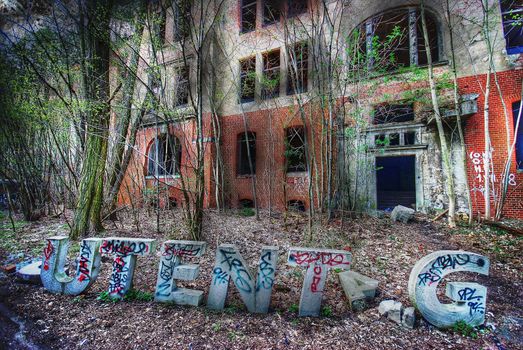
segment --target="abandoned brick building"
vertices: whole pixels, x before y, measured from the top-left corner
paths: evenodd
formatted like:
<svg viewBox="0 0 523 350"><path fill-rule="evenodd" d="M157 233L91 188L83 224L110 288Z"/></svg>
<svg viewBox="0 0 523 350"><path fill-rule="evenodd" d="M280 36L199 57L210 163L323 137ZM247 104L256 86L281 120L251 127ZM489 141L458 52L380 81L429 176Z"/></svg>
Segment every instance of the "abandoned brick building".
<svg viewBox="0 0 523 350"><path fill-rule="evenodd" d="M218 9L226 14L214 20L209 6L206 21L220 21L203 51L198 53L183 39L198 32L189 28L194 8L175 5L161 7L158 37L162 41L161 76L156 83L145 66L141 72L153 91L160 91L166 108L148 113L138 133L133 159L120 193L122 204L134 198L145 198L160 185L162 205L181 205L184 201L182 188L190 185L197 138L194 102L201 93L206 207L252 205L255 199L259 207L280 210L290 207L304 209L324 201L321 194L331 175L336 189L343 181L349 198L349 209L362 211L391 208L399 203L426 212L447 208L447 198L440 146L428 89L426 44L423 36L420 4L416 1L314 1L225 0ZM492 188L496 186L507 155L507 142L516 142L510 165L509 186L504 215L523 219L523 127L515 133L520 103L523 74L523 1L491 1L490 13L496 25L489 28L493 42L484 41L479 24L484 15L481 7L466 1L452 2L454 7L448 14L442 1L427 0L424 5L430 51L436 77L442 82L438 89L441 111L451 148L458 212L468 213L465 182L467 177L475 216L483 211L485 134L484 129L485 89L490 58L495 71L489 95L489 121L492 150ZM453 102L451 50L454 50L466 150L464 155L456 130L457 115ZM334 107L321 104L326 93L321 61L324 57L337 65L336 86L330 89L335 96ZM152 57L149 43L155 34L148 33L143 40L144 57ZM376 56L376 47L389 51ZM194 82L204 80L202 90ZM180 173L187 174L184 185ZM205 63L198 70L199 58ZM331 155L332 163L324 162Z"/></svg>

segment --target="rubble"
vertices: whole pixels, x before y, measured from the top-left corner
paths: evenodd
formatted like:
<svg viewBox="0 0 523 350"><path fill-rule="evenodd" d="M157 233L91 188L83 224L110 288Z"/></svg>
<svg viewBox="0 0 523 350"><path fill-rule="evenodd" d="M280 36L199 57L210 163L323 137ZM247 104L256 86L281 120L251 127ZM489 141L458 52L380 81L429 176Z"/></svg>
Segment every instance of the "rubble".
<svg viewBox="0 0 523 350"><path fill-rule="evenodd" d="M395 207L391 213L391 220L395 222L396 221L400 221L404 223L406 223L411 220L415 212L415 210L401 205L399 205Z"/></svg>
<svg viewBox="0 0 523 350"><path fill-rule="evenodd" d="M404 327L409 328L414 328L415 318L415 311L413 307L404 308L401 302L393 300L385 300L380 303L378 310L380 314L385 316L389 319Z"/></svg>

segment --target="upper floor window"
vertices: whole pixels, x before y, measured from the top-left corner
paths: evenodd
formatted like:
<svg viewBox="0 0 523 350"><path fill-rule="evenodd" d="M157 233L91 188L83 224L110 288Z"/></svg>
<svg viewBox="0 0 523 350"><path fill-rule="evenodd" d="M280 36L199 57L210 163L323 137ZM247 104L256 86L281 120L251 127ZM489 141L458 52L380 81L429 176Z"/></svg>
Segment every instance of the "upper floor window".
<svg viewBox="0 0 523 350"><path fill-rule="evenodd" d="M256 60L255 56L254 56L240 60L240 102L247 102L254 101L255 95L256 68Z"/></svg>
<svg viewBox="0 0 523 350"><path fill-rule="evenodd" d="M296 93L302 93L308 91L308 47L307 43L298 43L288 50L289 57L288 62L288 73L287 94L290 95Z"/></svg>
<svg viewBox="0 0 523 350"><path fill-rule="evenodd" d="M179 174L180 171L182 148L178 138L172 135L168 135L164 134L154 139L151 144L148 152L147 165L147 176L171 176Z"/></svg>
<svg viewBox="0 0 523 350"><path fill-rule="evenodd" d="M376 107L374 113L373 124L382 124L394 122L404 122L413 121L415 117L413 107L412 105L394 104L383 104Z"/></svg>
<svg viewBox="0 0 523 350"><path fill-rule="evenodd" d="M292 172L304 172L307 168L306 164L305 149L305 131L304 127L291 127L286 129L285 150L286 165L286 169L287 173Z"/></svg>
<svg viewBox="0 0 523 350"><path fill-rule="evenodd" d="M174 103L175 106L182 106L188 104L190 86L189 81L189 69L185 66L181 66L176 69L176 81Z"/></svg>
<svg viewBox="0 0 523 350"><path fill-rule="evenodd" d="M280 50L278 49L263 54L263 69L262 92L262 98L266 99L276 97L279 95L280 81Z"/></svg>
<svg viewBox="0 0 523 350"><path fill-rule="evenodd" d="M277 0L263 0L263 24L266 25L279 22L281 17L282 9L281 1Z"/></svg>
<svg viewBox="0 0 523 350"><path fill-rule="evenodd" d="M516 141L516 155L517 169L523 170L523 113L521 113L520 108L522 108L521 101L519 101L512 104L514 124L514 128L515 134L514 136Z"/></svg>
<svg viewBox="0 0 523 350"><path fill-rule="evenodd" d="M241 33L246 33L255 30L256 26L256 22L257 2L256 0L241 0Z"/></svg>
<svg viewBox="0 0 523 350"><path fill-rule="evenodd" d="M189 0L181 0L174 2L173 6L174 22L174 41L181 41L189 36L190 34L191 8Z"/></svg>
<svg viewBox="0 0 523 350"><path fill-rule="evenodd" d="M425 44L422 28L422 24L419 8L406 8L394 9L375 16L367 20L354 31L349 41L353 41L349 60L353 69L360 67L362 71L371 70L379 72L389 71L405 67L427 64L426 49L430 48L432 63L441 61L440 42L438 23L433 15L426 10L425 13L429 42Z"/></svg>
<svg viewBox="0 0 523 350"><path fill-rule="evenodd" d="M256 134L253 132L242 133L238 134L237 141L238 145L237 148L238 152L237 169L237 175L241 176L244 175L255 175L256 171Z"/></svg>
<svg viewBox="0 0 523 350"><path fill-rule="evenodd" d="M504 34L506 42L506 49L508 54L512 54L523 53L523 0L501 0L500 2L503 26Z"/></svg>
<svg viewBox="0 0 523 350"><path fill-rule="evenodd" d="M301 14L307 12L307 0L288 0L287 9L287 16L289 17L293 17Z"/></svg>

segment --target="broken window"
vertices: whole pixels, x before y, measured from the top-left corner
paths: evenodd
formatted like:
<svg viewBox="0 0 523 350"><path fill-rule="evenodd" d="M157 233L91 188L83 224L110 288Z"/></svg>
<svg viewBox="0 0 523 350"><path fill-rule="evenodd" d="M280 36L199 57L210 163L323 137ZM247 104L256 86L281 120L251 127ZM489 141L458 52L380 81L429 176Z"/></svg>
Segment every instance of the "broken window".
<svg viewBox="0 0 523 350"><path fill-rule="evenodd" d="M263 70L262 93L262 98L266 99L276 97L279 95L280 81L280 49L263 54Z"/></svg>
<svg viewBox="0 0 523 350"><path fill-rule="evenodd" d="M188 103L190 86L189 81L189 69L185 66L181 66L176 69L176 90L175 88L176 93L174 99L174 103L175 107L180 106L186 105Z"/></svg>
<svg viewBox="0 0 523 350"><path fill-rule="evenodd" d="M185 0L180 0L175 2L173 6L174 16L174 41L181 41L188 37L190 33L191 8L189 1Z"/></svg>
<svg viewBox="0 0 523 350"><path fill-rule="evenodd" d="M256 26L256 0L241 0L241 33L246 33L255 30Z"/></svg>
<svg viewBox="0 0 523 350"><path fill-rule="evenodd" d="M286 173L295 172L303 172L307 169L306 165L305 148L305 131L303 127L291 127L286 129L285 155L286 161Z"/></svg>
<svg viewBox="0 0 523 350"><path fill-rule="evenodd" d="M394 104L383 104L377 106L374 111L374 115L373 124L382 124L396 122L404 122L413 121L415 117L413 107L412 105Z"/></svg>
<svg viewBox="0 0 523 350"><path fill-rule="evenodd" d="M506 49L508 54L514 54L523 53L523 0L501 0L500 2L503 26L504 34L506 42Z"/></svg>
<svg viewBox="0 0 523 350"><path fill-rule="evenodd" d="M513 111L515 140L516 140L516 155L517 169L523 170L523 113L521 113L520 108L522 108L521 101L519 101L512 104ZM518 115L519 117L519 124L518 121Z"/></svg>
<svg viewBox="0 0 523 350"><path fill-rule="evenodd" d="M288 0L287 15L289 17L293 17L301 14L306 12L307 10L307 0Z"/></svg>
<svg viewBox="0 0 523 350"><path fill-rule="evenodd" d="M297 43L288 51L289 57L287 90L287 94L290 95L297 93L302 93L308 91L308 47L307 43Z"/></svg>
<svg viewBox="0 0 523 350"><path fill-rule="evenodd" d="M404 145L412 145L416 144L416 132L408 132L404 133Z"/></svg>
<svg viewBox="0 0 523 350"><path fill-rule="evenodd" d="M263 5L263 24L266 25L279 22L281 17L281 1L275 0L264 0Z"/></svg>
<svg viewBox="0 0 523 350"><path fill-rule="evenodd" d="M237 175L241 176L250 175L255 175L256 171L256 134L253 132L243 132L238 135L238 148Z"/></svg>
<svg viewBox="0 0 523 350"><path fill-rule="evenodd" d="M255 56L254 56L240 60L240 102L247 102L254 101L255 95L256 66L256 60Z"/></svg>
<svg viewBox="0 0 523 350"><path fill-rule="evenodd" d="M178 138L173 135L166 135L164 134L154 139L150 146L148 153L148 157L147 176L170 176L179 174L181 163L182 148Z"/></svg>
<svg viewBox="0 0 523 350"><path fill-rule="evenodd" d="M359 26L352 36L356 47L350 49L357 51L351 61L352 68L357 71L359 69L367 69L379 72L384 72L406 67L427 64L426 49L430 46L432 62L436 63L441 60L440 48L440 39L437 19L429 12L425 12L428 33L429 43L425 43L422 30L422 24L419 8L412 7L391 10L372 17Z"/></svg>

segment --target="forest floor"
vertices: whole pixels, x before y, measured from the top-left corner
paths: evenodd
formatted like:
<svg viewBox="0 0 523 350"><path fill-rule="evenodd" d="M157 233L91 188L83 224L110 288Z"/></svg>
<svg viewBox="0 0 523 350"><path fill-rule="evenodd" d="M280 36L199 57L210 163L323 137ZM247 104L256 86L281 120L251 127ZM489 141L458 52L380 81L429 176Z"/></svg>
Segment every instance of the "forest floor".
<svg viewBox="0 0 523 350"><path fill-rule="evenodd" d="M156 282L159 254L138 258L133 288L143 292L130 301L110 302L99 298L107 288L111 265L109 260L103 259L100 277L86 293L77 297L50 294L43 287L17 282L13 275L0 275L0 348L19 349L73 348L93 349L316 349L523 349L523 238L484 226L462 227L450 230L441 222L431 222L423 216L408 224L392 223L389 218L361 218L328 224L314 224L312 240L307 233L307 218L299 214L271 217L262 212L262 218L244 217L233 211L226 214L206 210L204 233L209 248L199 261L201 272L198 280L182 285L208 292L217 244L235 243L254 272L262 245L279 245L278 269L269 314L251 314L246 311L234 287L230 287L225 310L218 312L203 307L187 307L158 303L149 300L153 295ZM409 274L416 261L427 254L440 249L462 249L488 256L491 262L490 277L456 273L448 279L475 281L488 287L486 315L486 326L471 331L439 330L428 324L418 313L415 329L406 329L378 315L378 306L381 300L395 299L410 307L407 290ZM353 269L379 281L377 296L365 311L355 312L351 310L335 272L330 271L324 293L322 318L298 317L297 311L304 274L303 269L286 266L287 252L290 246L304 246L343 249L351 249L353 256ZM44 219L34 223L17 222L17 233L13 233L5 216L0 225L0 267L12 253L23 253L25 257L38 255L47 237L58 234L67 234L68 228L63 219ZM159 246L167 239L183 238L181 210L163 213L160 222L161 233L156 233L156 217L142 212L137 221L120 211L117 223L107 223L103 236L118 236L156 238ZM78 253L77 245L71 249L72 257ZM139 222L139 231L133 222Z"/></svg>

